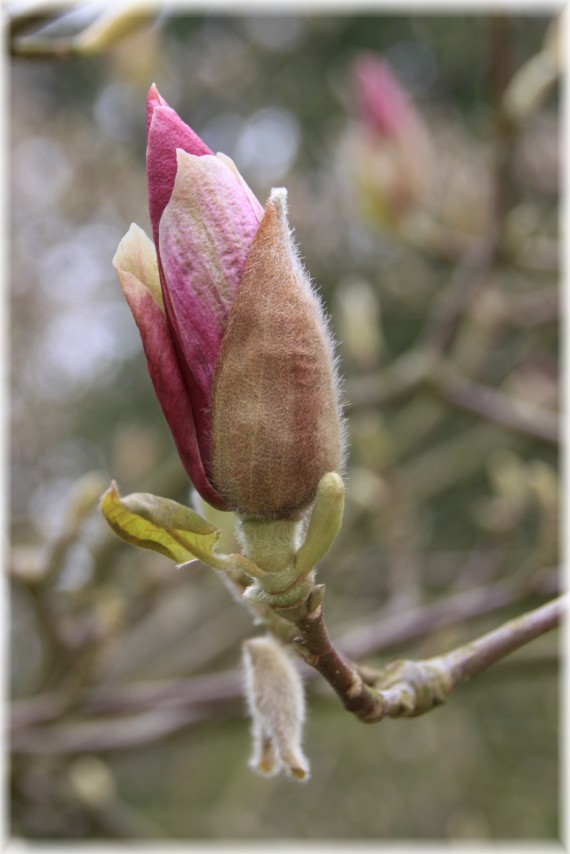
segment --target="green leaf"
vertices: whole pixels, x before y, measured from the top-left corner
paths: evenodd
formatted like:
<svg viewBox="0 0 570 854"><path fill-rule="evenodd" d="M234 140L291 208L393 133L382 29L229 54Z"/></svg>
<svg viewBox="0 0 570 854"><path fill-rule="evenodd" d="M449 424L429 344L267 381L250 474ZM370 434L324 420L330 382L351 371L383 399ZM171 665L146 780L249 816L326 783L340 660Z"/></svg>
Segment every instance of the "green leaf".
<svg viewBox="0 0 570 854"><path fill-rule="evenodd" d="M327 554L340 530L344 507L344 486L341 477L335 472L329 472L321 478L305 538L296 555L295 564L299 574L310 572Z"/></svg>
<svg viewBox="0 0 570 854"><path fill-rule="evenodd" d="M174 501L146 493L134 493L122 498L115 482L113 482L101 498L101 510L106 520L115 533L125 541L137 546L153 550L162 554L179 564L199 559L215 568L222 568L225 562L223 557L215 555L214 551L221 534L219 530L189 508Z"/></svg>

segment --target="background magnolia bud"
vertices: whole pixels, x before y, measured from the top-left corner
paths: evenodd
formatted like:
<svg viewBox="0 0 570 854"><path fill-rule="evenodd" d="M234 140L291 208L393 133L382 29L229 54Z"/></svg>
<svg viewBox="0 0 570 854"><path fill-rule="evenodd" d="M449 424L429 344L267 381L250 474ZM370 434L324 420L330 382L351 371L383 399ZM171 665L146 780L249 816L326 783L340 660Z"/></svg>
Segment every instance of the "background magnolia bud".
<svg viewBox="0 0 570 854"><path fill-rule="evenodd" d="M329 471L338 471L341 463L341 425L334 368L333 348L319 302L297 257L287 222L285 190L273 190L251 249L222 342L214 376L213 411L212 473L215 487L244 517L287 518L295 515L313 500L321 477Z"/></svg>
<svg viewBox="0 0 570 854"><path fill-rule="evenodd" d="M403 85L393 73L388 63L379 56L371 53L363 53L354 61L352 69L355 122L347 142L358 199L364 216L377 224L394 225L414 209L422 199L430 183L432 153L430 135L423 117L414 105Z"/></svg>
<svg viewBox="0 0 570 854"><path fill-rule="evenodd" d="M292 662L282 647L270 637L247 640L243 643L246 693L253 722L254 751L250 763L251 767L265 775L272 776L284 767L287 773L299 780L308 780L309 768L301 747L302 728L305 716L303 686L299 675Z"/></svg>

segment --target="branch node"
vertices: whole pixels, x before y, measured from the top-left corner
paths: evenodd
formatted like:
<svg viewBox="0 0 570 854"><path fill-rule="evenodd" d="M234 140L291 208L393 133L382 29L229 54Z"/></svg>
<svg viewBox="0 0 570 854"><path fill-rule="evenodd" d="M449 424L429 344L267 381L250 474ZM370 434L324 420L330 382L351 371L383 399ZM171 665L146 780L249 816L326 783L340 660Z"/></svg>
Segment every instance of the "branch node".
<svg viewBox="0 0 570 854"><path fill-rule="evenodd" d="M352 684L347 688L346 694L348 698L353 699L359 696L362 692L364 688L364 684L362 679L357 672L356 674L355 672Z"/></svg>

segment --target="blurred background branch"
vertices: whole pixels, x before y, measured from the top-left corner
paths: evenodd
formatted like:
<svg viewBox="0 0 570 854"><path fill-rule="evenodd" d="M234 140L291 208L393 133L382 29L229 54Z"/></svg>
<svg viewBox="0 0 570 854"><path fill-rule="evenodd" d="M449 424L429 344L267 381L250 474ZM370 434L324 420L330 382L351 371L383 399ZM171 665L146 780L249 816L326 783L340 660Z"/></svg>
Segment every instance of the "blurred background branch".
<svg viewBox="0 0 570 854"><path fill-rule="evenodd" d="M158 13L161 3L145 3L140 0L123 0L111 3L106 0L91 0L71 6L67 4L48 4L34 0L11 0L4 4L8 20L11 55L33 59L67 59L74 55L87 56L103 52L122 40L131 33L149 24Z"/></svg>

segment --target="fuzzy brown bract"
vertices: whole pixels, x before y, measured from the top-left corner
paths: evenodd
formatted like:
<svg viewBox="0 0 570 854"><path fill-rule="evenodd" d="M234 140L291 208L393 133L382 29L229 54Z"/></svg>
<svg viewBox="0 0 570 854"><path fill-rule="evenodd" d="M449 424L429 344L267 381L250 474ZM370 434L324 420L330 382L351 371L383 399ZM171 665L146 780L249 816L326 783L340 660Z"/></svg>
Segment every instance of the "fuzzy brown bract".
<svg viewBox="0 0 570 854"><path fill-rule="evenodd" d="M275 190L272 194L248 257L245 271L232 307L216 365L213 399L212 475L216 487L244 517L288 518L301 511L313 500L321 477L329 471L338 471L341 464L341 425L332 346L321 308L295 252L286 217L285 190Z"/></svg>

